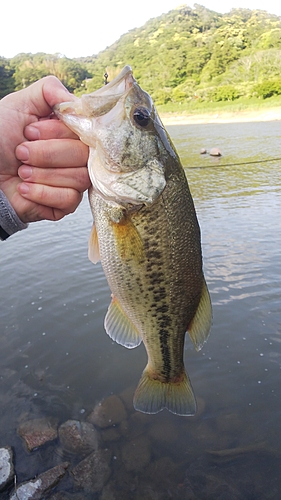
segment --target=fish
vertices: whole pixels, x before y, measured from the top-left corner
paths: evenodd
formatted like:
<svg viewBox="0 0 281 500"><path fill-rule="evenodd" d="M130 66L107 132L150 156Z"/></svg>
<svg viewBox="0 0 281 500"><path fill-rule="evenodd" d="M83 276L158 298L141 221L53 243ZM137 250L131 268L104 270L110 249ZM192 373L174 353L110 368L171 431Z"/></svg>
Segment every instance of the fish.
<svg viewBox="0 0 281 500"><path fill-rule="evenodd" d="M129 349L135 348L143 341L148 360L134 395L133 403L136 410L150 414L157 413L165 408L174 414L186 416L196 414L196 401L189 377L184 367L184 351L185 335L187 331L196 350L200 350L208 337L212 321L212 309L210 297L203 272L200 229L186 176L175 148L157 112L151 96L138 85L130 66L125 66L118 76L106 85L90 94L85 94L71 102L57 104L54 109L55 114L89 146L88 170L92 185L89 190L89 200L94 222L89 241L89 258L94 264L100 260L112 294L112 299L105 316L104 327L110 338Z"/></svg>

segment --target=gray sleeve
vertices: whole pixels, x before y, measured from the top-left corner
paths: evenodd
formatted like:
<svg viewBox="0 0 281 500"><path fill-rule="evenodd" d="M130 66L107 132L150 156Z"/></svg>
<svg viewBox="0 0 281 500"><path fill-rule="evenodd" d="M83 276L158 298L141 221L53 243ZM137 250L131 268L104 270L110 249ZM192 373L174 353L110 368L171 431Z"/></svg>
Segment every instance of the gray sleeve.
<svg viewBox="0 0 281 500"><path fill-rule="evenodd" d="M6 239L13 234L28 227L28 225L22 222L4 194L0 189L0 239Z"/></svg>

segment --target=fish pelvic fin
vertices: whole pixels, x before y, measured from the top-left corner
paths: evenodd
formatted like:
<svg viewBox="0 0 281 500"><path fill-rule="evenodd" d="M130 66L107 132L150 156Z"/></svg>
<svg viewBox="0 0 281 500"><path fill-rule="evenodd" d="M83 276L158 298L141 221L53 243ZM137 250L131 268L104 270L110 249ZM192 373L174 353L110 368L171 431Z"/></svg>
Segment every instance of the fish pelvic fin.
<svg viewBox="0 0 281 500"><path fill-rule="evenodd" d="M100 260L99 244L98 239L97 232L95 224L94 223L90 234L88 245L88 256L89 260L95 264Z"/></svg>
<svg viewBox="0 0 281 500"><path fill-rule="evenodd" d="M133 402L135 410L137 410L144 413L153 414L160 412L165 408L175 414L182 416L190 416L196 414L196 401L190 381L186 372L183 372L177 381L163 382L151 374L148 365L143 372L143 373L135 393Z"/></svg>
<svg viewBox="0 0 281 500"><path fill-rule="evenodd" d="M201 349L208 338L212 322L212 309L210 297L208 289L204 278L201 297L196 313L188 327L188 332L191 339L197 351Z"/></svg>
<svg viewBox="0 0 281 500"><path fill-rule="evenodd" d="M118 300L113 296L112 301L109 307L105 318L104 325L106 331L110 338L119 344L127 348L131 349L137 347L143 341L138 331L135 326L125 313L122 308Z"/></svg>

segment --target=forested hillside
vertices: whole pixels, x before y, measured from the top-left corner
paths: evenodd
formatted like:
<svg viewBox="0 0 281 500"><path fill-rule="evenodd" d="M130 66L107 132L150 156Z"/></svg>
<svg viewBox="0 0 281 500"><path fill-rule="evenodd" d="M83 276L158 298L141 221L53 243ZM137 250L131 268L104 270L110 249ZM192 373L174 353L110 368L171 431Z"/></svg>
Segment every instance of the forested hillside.
<svg viewBox="0 0 281 500"><path fill-rule="evenodd" d="M69 90L78 94L92 91L103 85L103 76L106 71L111 80L126 63L132 66L135 76L142 87L152 95L157 104L164 104L169 102L180 103L195 100L204 102L217 101L232 101L242 96L250 98L254 96L265 98L281 94L281 79L280 75L281 55L281 18L261 10L234 9L229 13L221 15L195 3L194 8L183 6L148 21L143 27L132 30L122 36L112 45L97 55L71 60L59 54L20 54L11 59L0 58L0 97L13 90L21 89L45 75L53 74L59 77Z"/></svg>

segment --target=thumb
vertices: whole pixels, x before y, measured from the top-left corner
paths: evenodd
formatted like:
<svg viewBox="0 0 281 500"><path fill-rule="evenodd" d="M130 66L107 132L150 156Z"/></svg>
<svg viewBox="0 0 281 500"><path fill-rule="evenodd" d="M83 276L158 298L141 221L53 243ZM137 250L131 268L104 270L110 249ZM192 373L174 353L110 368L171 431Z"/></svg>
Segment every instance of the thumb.
<svg viewBox="0 0 281 500"><path fill-rule="evenodd" d="M58 103L63 102L76 100L77 98L66 89L59 79L54 76L47 76L32 84L28 87L15 93L18 103L18 109L23 112L29 115L34 115L40 118L49 116L52 111L53 106Z"/></svg>
<svg viewBox="0 0 281 500"><path fill-rule="evenodd" d="M48 76L42 79L42 89L44 98L47 104L52 108L57 103L70 101L79 99L68 91L58 78L54 76Z"/></svg>

